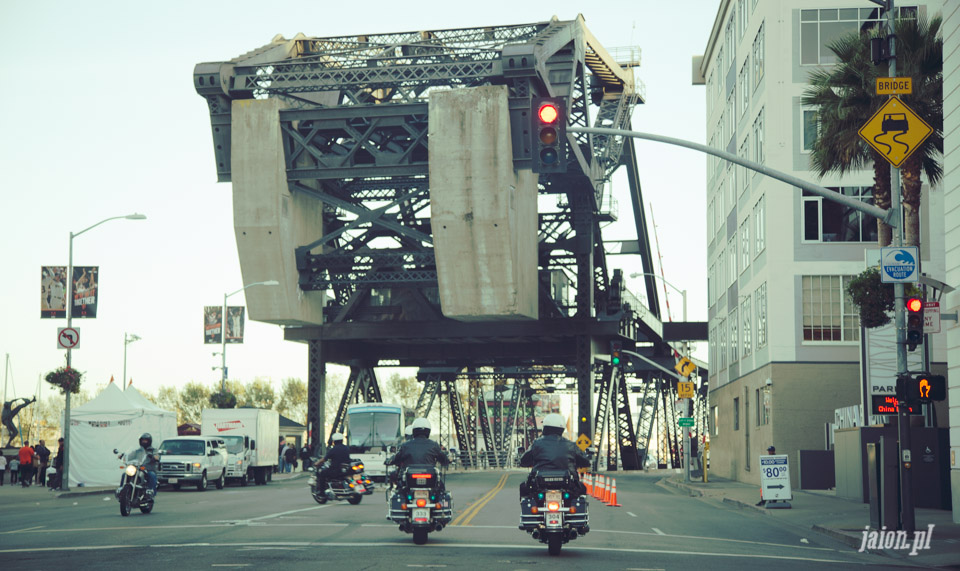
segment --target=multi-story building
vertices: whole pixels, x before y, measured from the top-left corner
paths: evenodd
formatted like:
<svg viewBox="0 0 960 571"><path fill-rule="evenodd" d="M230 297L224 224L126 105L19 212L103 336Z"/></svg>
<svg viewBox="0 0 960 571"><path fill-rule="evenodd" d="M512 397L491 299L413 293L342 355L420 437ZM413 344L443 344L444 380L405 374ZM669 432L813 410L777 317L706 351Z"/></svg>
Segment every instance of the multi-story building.
<svg viewBox="0 0 960 571"><path fill-rule="evenodd" d="M866 261L878 247L876 221L862 213L720 159L709 156L707 174L707 220L711 447L711 473L748 482L759 482L758 457L771 445L795 459L798 449L824 450L827 424L834 421L835 409L861 404L860 335L859 315L844 291L849 280L864 270ZM870 203L873 170L819 178L809 165L809 151L817 133L816 114L800 104L810 71L835 63L827 44L840 35L884 23L882 10L870 0L722 0L703 57L695 59L695 72L706 89L707 142L711 146ZM944 279L943 195L925 186L921 217L921 257L924 271ZM932 16L941 10L942 2L897 3L902 14ZM934 361L945 362L944 339L936 338Z"/></svg>

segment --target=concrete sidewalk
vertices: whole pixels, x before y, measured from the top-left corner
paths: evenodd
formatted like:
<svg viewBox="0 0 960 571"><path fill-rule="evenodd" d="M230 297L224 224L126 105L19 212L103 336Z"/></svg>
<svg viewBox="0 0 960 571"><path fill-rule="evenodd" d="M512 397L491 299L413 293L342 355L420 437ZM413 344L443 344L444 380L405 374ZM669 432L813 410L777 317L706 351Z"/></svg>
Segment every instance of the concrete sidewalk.
<svg viewBox="0 0 960 571"><path fill-rule="evenodd" d="M759 486L711 476L708 483L696 480L685 484L681 475L672 475L662 479L661 483L686 491L692 495L716 499L733 508L751 510L775 519L779 523L805 530L812 530L840 541L858 550L864 542L864 534L870 523L869 504L837 497L833 491L794 491L790 509L769 509L755 505L760 499ZM935 567L960 568L960 524L952 522L952 512L947 510L925 509L915 509L916 530L926 531L931 523L934 527L929 549L918 550L916 555L909 555L910 550L883 549L867 551L902 560L907 564Z"/></svg>

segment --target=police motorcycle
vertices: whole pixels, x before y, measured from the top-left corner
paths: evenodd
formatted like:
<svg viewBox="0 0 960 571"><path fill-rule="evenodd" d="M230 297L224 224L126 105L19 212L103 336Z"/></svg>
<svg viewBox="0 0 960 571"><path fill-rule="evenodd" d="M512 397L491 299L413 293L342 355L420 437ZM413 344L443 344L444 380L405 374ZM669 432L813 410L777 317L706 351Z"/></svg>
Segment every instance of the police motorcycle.
<svg viewBox="0 0 960 571"><path fill-rule="evenodd" d="M312 473L308 481L311 493L315 501L320 504L324 504L330 500L346 500L354 506L360 503L364 495L373 494L374 488L373 482L364 474L364 466L360 460L353 460L349 463L342 463L339 467L339 473L327 479L326 485L318 490L318 472L314 465L317 459L313 459L308 469ZM321 464L321 469L326 469L329 465L329 461Z"/></svg>
<svg viewBox="0 0 960 571"><path fill-rule="evenodd" d="M153 510L155 503L155 496L147 495L148 484L146 468L142 465L146 463L146 458L126 462L119 467L123 470L121 485L117 489L115 494L120 504L120 512L123 517L129 516L133 508L138 508L142 513L147 514ZM115 449L112 451L122 459L126 455Z"/></svg>
<svg viewBox="0 0 960 571"><path fill-rule="evenodd" d="M568 471L556 470L541 470L532 475L527 482L521 485L521 518L519 528L531 535L533 539L546 544L550 555L558 555L563 544L589 532L589 523L587 498L582 492L581 484Z"/></svg>
<svg viewBox="0 0 960 571"><path fill-rule="evenodd" d="M428 534L432 531L441 531L452 519L453 503L450 495L443 486L444 474L434 466L424 465L411 465L400 470L397 485L389 500L387 518L400 526L400 531L412 534L414 544L421 545L427 543Z"/></svg>

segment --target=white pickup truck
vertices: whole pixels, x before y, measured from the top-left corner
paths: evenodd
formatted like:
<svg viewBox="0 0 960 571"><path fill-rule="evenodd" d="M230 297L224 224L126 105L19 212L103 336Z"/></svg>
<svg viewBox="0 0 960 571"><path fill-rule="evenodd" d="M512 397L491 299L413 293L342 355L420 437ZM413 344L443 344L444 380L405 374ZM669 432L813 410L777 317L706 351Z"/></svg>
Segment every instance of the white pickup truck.
<svg viewBox="0 0 960 571"><path fill-rule="evenodd" d="M217 489L222 489L226 479L227 447L224 439L214 436L181 436L166 439L160 444L159 452L161 457L158 478L160 484L171 484L174 489L180 489L183 484L194 485L201 491L206 490L210 481L214 482Z"/></svg>

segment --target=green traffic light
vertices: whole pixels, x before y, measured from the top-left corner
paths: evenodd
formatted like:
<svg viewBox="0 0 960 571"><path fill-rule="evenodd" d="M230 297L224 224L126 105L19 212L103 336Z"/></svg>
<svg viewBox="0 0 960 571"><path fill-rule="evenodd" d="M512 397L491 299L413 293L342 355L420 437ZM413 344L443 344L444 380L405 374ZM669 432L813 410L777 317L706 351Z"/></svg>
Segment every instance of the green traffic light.
<svg viewBox="0 0 960 571"><path fill-rule="evenodd" d="M612 364L615 365L619 365L620 363L620 358L617 356L613 356L612 359Z"/></svg>

